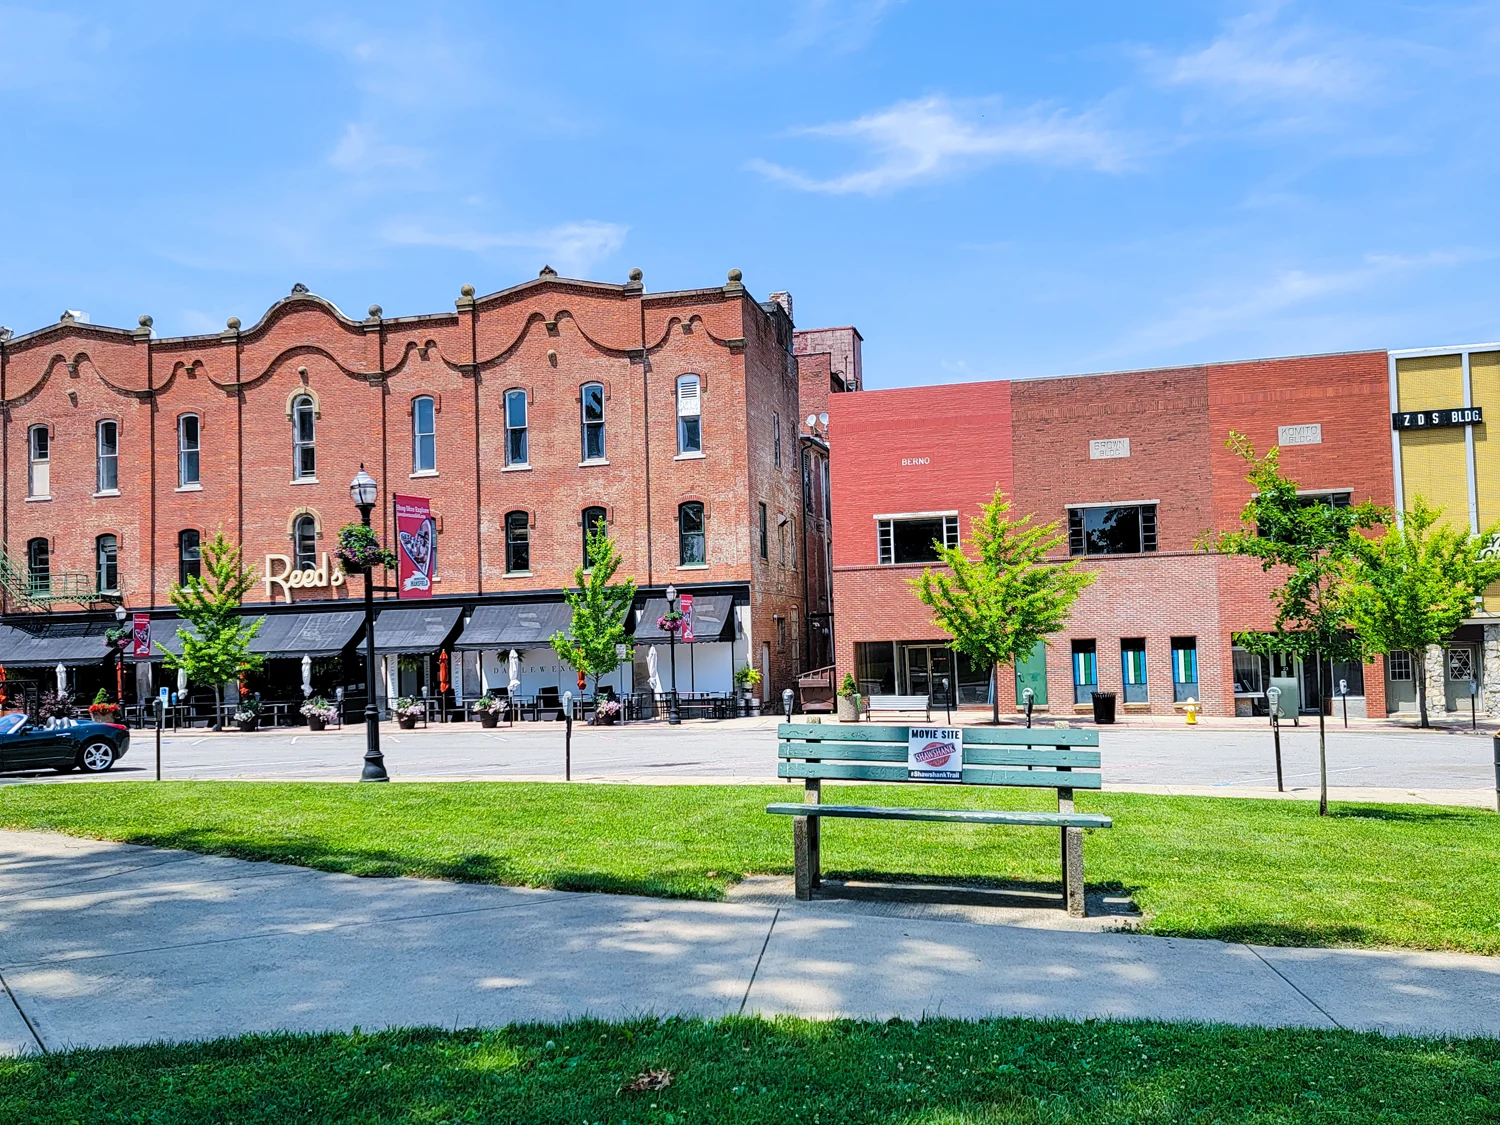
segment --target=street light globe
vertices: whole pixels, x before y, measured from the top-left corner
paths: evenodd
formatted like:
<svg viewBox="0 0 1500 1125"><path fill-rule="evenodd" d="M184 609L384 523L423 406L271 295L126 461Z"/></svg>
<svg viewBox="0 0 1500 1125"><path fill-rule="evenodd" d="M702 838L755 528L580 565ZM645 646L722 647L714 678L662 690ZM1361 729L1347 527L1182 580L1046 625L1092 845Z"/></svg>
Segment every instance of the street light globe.
<svg viewBox="0 0 1500 1125"><path fill-rule="evenodd" d="M350 495L356 507L362 510L373 509L376 503L378 492L378 487L376 482L365 470L362 464L360 469L350 486Z"/></svg>
<svg viewBox="0 0 1500 1125"><path fill-rule="evenodd" d="M669 585L665 591L665 596L669 603L675 603L678 593L674 585Z"/></svg>
<svg viewBox="0 0 1500 1125"><path fill-rule="evenodd" d="M120 604L115 607L114 615L117 621L122 623L126 619L127 613L123 604Z"/></svg>

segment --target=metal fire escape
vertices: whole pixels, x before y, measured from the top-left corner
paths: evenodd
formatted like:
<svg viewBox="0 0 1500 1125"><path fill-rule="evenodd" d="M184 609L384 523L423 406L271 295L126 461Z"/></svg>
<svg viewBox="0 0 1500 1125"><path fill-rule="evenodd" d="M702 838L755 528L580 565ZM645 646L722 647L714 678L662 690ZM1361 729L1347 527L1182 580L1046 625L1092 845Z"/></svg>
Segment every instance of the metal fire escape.
<svg viewBox="0 0 1500 1125"><path fill-rule="evenodd" d="M0 548L0 594L8 611L47 612L61 603L86 608L100 604L112 604L118 596L102 594L96 589L93 576L85 572L70 572L54 573L44 582L33 581L27 569Z"/></svg>

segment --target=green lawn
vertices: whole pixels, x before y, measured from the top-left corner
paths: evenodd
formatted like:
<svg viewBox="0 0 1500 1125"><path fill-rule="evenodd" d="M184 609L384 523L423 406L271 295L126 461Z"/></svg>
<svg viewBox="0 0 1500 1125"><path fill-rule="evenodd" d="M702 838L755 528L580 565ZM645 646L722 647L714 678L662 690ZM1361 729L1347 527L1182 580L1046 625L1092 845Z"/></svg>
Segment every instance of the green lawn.
<svg viewBox="0 0 1500 1125"><path fill-rule="evenodd" d="M1183 1123L1479 1123L1500 1121L1500 1041L1397 1039L1343 1032L1237 1029L1168 1024L1002 1020L979 1022L869 1023L737 1020L714 1023L674 1020L516 1027L493 1031L394 1031L371 1035L275 1036L0 1060L0 1120L17 1125L42 1122L273 1125L307 1122L405 1123L544 1122L686 1125L876 1122L906 1125L1119 1125ZM666 1070L673 1080L665 1090L632 1093L621 1088L647 1070Z"/></svg>
<svg viewBox="0 0 1500 1125"><path fill-rule="evenodd" d="M768 802L797 798L801 790L785 786L641 786L529 783L422 783L385 785L225 782L20 785L0 788L0 826L36 828L368 875L409 874L450 879L714 899L743 874L791 872L791 819L763 813ZM1086 793L1078 806L1112 815L1115 828L1087 833L1084 847L1089 885L1127 891L1146 914L1149 932L1274 944L1400 946L1500 954L1500 816L1480 809L1343 804L1321 819L1313 803ZM824 827L825 872L1055 886L1059 876L1055 830L841 820ZM1046 807L1050 794L1014 791L1000 795L976 788L827 786L835 800L982 807Z"/></svg>

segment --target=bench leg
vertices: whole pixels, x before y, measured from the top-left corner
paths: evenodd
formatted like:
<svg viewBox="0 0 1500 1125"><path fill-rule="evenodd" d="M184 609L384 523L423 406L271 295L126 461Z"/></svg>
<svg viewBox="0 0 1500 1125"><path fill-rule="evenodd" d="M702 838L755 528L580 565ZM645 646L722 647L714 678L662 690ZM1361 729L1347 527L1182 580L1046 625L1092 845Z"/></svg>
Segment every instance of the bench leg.
<svg viewBox="0 0 1500 1125"><path fill-rule="evenodd" d="M821 817L807 818L809 865L809 887L815 889L821 886ZM821 802L821 780L808 778L805 782L804 803L817 804Z"/></svg>
<svg viewBox="0 0 1500 1125"><path fill-rule="evenodd" d="M1084 891L1084 876L1082 846L1083 830L1076 828L1062 828L1061 835L1062 868L1064 895L1069 916L1086 917L1086 907Z"/></svg>
<svg viewBox="0 0 1500 1125"><path fill-rule="evenodd" d="M810 827L816 827L816 818L811 818L798 816L793 818L794 868L794 878L795 898L805 901L812 899L812 854L810 834Z"/></svg>

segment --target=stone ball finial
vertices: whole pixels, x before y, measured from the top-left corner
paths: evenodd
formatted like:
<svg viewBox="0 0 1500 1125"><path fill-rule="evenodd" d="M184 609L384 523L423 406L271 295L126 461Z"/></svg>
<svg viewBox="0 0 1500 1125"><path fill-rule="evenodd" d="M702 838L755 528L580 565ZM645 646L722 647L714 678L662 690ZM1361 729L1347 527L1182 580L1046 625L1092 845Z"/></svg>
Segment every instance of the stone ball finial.
<svg viewBox="0 0 1500 1125"><path fill-rule="evenodd" d="M640 282L643 278L643 271L639 268L632 268L629 272L629 280L633 282Z"/></svg>
<svg viewBox="0 0 1500 1125"><path fill-rule="evenodd" d="M738 283L742 281L742 271L736 268L728 270L728 280L732 283Z"/></svg>
<svg viewBox="0 0 1500 1125"><path fill-rule="evenodd" d="M152 316L143 313L138 319L139 325L144 328L151 328L154 322Z"/></svg>
<svg viewBox="0 0 1500 1125"><path fill-rule="evenodd" d="M465 284L461 286L461 294L463 297L470 298L474 297L475 293L475 287L471 284Z"/></svg>
<svg viewBox="0 0 1500 1125"><path fill-rule="evenodd" d="M303 283L299 282L294 284L291 291L292 295L308 294L311 290Z"/></svg>
<svg viewBox="0 0 1500 1125"><path fill-rule="evenodd" d="M545 265L539 272L539 276L543 277L550 276L557 276L557 272L549 265Z"/></svg>
<svg viewBox="0 0 1500 1125"><path fill-rule="evenodd" d="M12 330L5 326L0 326L0 343L10 339L12 335Z"/></svg>
<svg viewBox="0 0 1500 1125"><path fill-rule="evenodd" d="M237 331L241 326L240 318L232 316L227 319L226 324L227 328Z"/></svg>
<svg viewBox="0 0 1500 1125"><path fill-rule="evenodd" d="M378 304L371 304L368 309L368 315L373 318L380 318L383 313L382 307Z"/></svg>

